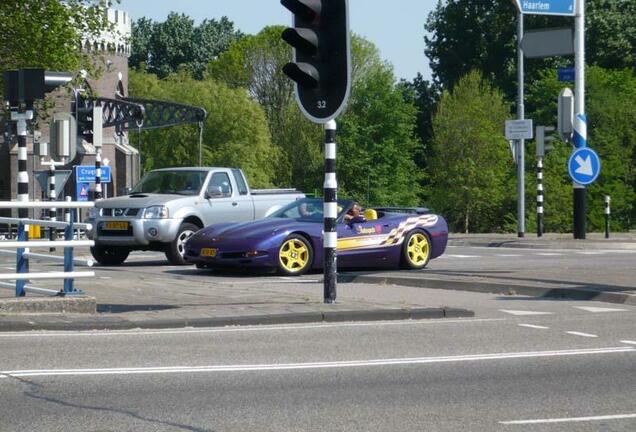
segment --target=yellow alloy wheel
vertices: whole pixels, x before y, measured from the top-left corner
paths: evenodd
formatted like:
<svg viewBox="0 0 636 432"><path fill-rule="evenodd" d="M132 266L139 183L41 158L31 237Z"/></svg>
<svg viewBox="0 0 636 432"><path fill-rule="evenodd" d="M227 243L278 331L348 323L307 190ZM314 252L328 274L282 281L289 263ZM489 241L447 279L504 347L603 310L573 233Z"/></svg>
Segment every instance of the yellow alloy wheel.
<svg viewBox="0 0 636 432"><path fill-rule="evenodd" d="M406 259L407 257L408 262L412 268L420 268L426 265L430 256L430 243L428 237L423 232L415 232L410 236L408 241Z"/></svg>
<svg viewBox="0 0 636 432"><path fill-rule="evenodd" d="M279 251L279 262L284 273L291 274L299 274L305 271L310 264L311 256L310 246L302 239L296 236L292 236L284 241Z"/></svg>

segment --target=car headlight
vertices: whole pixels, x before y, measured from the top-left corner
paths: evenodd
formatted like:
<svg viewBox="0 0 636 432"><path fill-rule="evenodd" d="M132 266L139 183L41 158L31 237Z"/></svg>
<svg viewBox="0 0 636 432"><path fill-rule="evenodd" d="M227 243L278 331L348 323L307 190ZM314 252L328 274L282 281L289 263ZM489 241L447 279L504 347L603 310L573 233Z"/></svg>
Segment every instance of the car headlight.
<svg viewBox="0 0 636 432"><path fill-rule="evenodd" d="M90 219L94 219L100 216L102 216L103 212L102 213L102 208L97 208L93 207L95 208L89 208L88 213L88 218Z"/></svg>
<svg viewBox="0 0 636 432"><path fill-rule="evenodd" d="M144 214L144 218L149 219L159 219L168 218L169 216L168 208L164 206L152 206L145 209Z"/></svg>

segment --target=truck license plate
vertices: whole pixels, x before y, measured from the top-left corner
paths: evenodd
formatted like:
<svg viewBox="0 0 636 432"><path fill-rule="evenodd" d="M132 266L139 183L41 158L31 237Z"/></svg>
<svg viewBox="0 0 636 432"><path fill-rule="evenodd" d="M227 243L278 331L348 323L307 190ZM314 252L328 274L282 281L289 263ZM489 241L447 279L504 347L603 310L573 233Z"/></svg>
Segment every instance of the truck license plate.
<svg viewBox="0 0 636 432"><path fill-rule="evenodd" d="M105 222L104 229L109 230L115 230L122 231L128 230L129 226L128 222L112 221L107 221L109 222Z"/></svg>
<svg viewBox="0 0 636 432"><path fill-rule="evenodd" d="M217 249L215 248L202 248L201 251L201 256L208 257L215 257L217 254Z"/></svg>

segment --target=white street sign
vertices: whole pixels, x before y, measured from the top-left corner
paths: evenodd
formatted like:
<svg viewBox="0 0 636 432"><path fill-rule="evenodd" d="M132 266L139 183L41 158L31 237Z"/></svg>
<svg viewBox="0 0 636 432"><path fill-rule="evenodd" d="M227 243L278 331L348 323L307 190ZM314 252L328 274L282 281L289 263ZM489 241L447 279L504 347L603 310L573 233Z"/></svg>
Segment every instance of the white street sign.
<svg viewBox="0 0 636 432"><path fill-rule="evenodd" d="M505 135L506 139L511 140L529 139L533 139L533 121L530 119L523 120L507 120L505 123Z"/></svg>

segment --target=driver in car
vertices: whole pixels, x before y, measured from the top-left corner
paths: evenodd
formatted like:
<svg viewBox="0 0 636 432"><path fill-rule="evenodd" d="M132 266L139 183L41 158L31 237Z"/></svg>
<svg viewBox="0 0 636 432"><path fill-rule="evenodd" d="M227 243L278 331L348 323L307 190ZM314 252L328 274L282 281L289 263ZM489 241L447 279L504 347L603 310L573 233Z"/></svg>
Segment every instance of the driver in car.
<svg viewBox="0 0 636 432"><path fill-rule="evenodd" d="M361 214L361 208L358 202L354 202L352 208L348 210L344 217L344 221L348 224L358 223L362 223L366 222L366 218Z"/></svg>

